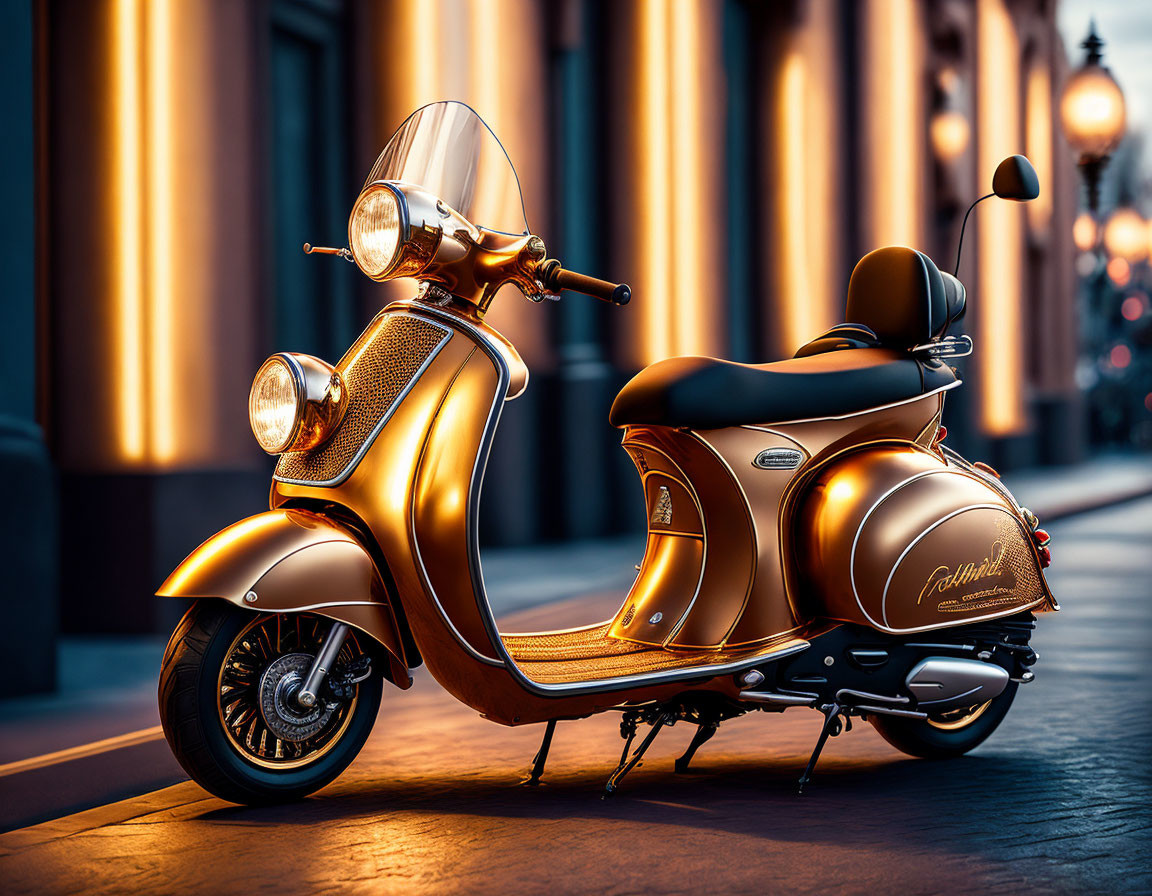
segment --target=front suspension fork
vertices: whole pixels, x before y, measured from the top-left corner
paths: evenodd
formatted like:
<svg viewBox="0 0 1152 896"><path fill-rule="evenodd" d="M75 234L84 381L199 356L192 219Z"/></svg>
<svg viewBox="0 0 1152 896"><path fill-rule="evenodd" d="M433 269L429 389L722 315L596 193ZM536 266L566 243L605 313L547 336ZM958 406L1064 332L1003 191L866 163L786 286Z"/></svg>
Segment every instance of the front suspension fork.
<svg viewBox="0 0 1152 896"><path fill-rule="evenodd" d="M297 703L306 708L314 707L317 699L317 694L330 670L333 666L349 632L349 626L341 622L334 622L318 653L311 666L303 685L296 696Z"/></svg>

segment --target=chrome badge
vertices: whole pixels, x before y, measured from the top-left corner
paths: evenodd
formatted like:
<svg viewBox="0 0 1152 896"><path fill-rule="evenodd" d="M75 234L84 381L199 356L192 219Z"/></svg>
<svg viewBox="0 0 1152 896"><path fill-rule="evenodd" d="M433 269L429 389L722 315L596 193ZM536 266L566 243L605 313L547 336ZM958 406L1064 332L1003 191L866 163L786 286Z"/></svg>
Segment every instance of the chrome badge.
<svg viewBox="0 0 1152 896"><path fill-rule="evenodd" d="M767 470L788 470L797 468L805 457L801 451L789 448L772 448L760 452L751 463L756 467Z"/></svg>
<svg viewBox="0 0 1152 896"><path fill-rule="evenodd" d="M650 519L651 525L670 525L672 518L672 504L670 494L667 487L661 486L658 492L658 498Z"/></svg>

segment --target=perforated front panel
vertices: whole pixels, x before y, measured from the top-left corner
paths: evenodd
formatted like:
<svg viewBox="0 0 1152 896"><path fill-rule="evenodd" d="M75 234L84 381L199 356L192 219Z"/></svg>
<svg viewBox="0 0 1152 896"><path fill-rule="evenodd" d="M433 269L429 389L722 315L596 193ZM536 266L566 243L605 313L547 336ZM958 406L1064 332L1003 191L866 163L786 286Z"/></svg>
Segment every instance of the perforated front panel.
<svg viewBox="0 0 1152 896"><path fill-rule="evenodd" d="M278 480L319 484L332 483L347 475L358 454L425 362L431 357L450 331L431 322L399 314L384 314L372 322L336 367L349 392L349 406L335 433L321 445L311 450L284 454L278 459L275 476Z"/></svg>

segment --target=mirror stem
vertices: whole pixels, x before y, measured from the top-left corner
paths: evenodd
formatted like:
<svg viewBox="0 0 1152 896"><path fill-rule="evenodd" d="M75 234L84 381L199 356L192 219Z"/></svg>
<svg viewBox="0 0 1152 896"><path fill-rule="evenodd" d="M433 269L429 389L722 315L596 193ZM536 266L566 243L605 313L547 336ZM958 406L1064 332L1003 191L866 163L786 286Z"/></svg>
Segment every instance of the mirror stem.
<svg viewBox="0 0 1152 896"><path fill-rule="evenodd" d="M956 262L953 274L954 277L958 276L958 272L960 264L964 234L968 217L971 212L979 202L997 195L993 192L985 195L979 198L970 205L965 214L962 224L958 247Z"/></svg>

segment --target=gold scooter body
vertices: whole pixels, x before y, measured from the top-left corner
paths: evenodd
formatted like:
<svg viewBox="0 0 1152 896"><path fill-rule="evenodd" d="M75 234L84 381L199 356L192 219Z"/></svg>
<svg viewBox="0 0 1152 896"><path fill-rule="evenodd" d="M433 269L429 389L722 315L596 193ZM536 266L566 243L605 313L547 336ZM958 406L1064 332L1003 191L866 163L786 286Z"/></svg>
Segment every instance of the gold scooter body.
<svg viewBox="0 0 1152 896"><path fill-rule="evenodd" d="M669 698L684 688L715 690L739 700L739 672L807 648L811 637L844 620L895 635L955 626L1052 605L1023 512L978 471L951 464L935 443L946 389L847 416L698 431L646 425L626 427L623 442L639 470L650 522L641 571L614 620L574 631L500 635L485 594L479 555L478 505L485 464L502 406L525 388L528 374L513 347L480 319L454 303L436 305L417 300L390 305L375 319L337 367L351 399L337 434L318 447L280 456L271 493L272 512L230 528L190 557L160 590L171 596L231 596L236 604L264 612L310 611L348 622L381 642L393 658L391 678L404 686L408 680L397 616L402 614L431 673L452 694L490 719L510 725L581 716L619 705ZM264 536L263 517L275 522L287 512L304 513L310 525L332 533L305 572L283 569L277 582L251 564L282 562L252 542ZM941 590L945 574L975 563L966 580ZM756 465L765 452L790 459L783 469ZM290 539L283 562L303 564L304 553ZM205 582L236 579L226 595Z"/></svg>
<svg viewBox="0 0 1152 896"><path fill-rule="evenodd" d="M671 359L643 370L619 395L610 414L639 473L649 523L640 571L614 618L572 630L500 633L486 595L480 559L479 505L484 472L503 405L526 389L529 373L515 348L484 321L499 288L511 282L535 302L568 288L623 306L629 288L565 271L523 221L522 205L509 211L481 173L516 181L503 149L472 109L444 102L415 112L386 147L352 210L348 249L315 250L346 257L376 281L410 276L423 282L419 297L383 308L335 367L307 355L275 354L258 372L249 403L254 434L268 453L279 455L267 512L239 521L206 541L164 582L158 594L197 600L172 637L161 675L161 716L173 751L196 781L227 799L254 801L298 796L324 785L349 763L372 728L382 677L405 689L420 662L458 700L503 725L550 722L533 777L538 780L555 720L622 710L629 744L641 720L653 726L631 761L624 755L607 791L636 763L661 726L683 719L700 727L682 765L722 720L756 709L819 708L827 720L805 778L841 715L866 715L897 747L918 755L960 755L995 730L1036 656L1028 645L1033 611L1057 608L1044 580L1047 535L990 472L941 447L945 393L961 383L942 361L968 338L945 335L964 310L963 286L911 248L877 249L858 264L849 289L848 320L782 363L743 366L704 358ZM1024 200L1035 195L1035 171L1015 156L997 170L996 195ZM475 219L505 222L502 229L477 226Z"/></svg>

